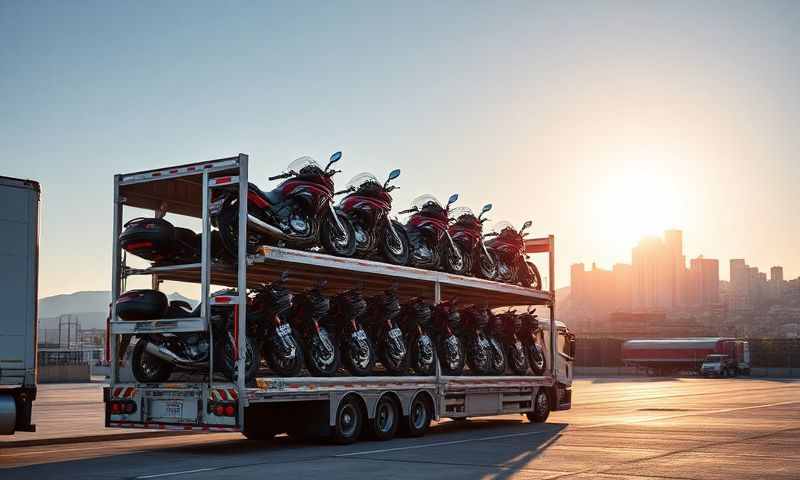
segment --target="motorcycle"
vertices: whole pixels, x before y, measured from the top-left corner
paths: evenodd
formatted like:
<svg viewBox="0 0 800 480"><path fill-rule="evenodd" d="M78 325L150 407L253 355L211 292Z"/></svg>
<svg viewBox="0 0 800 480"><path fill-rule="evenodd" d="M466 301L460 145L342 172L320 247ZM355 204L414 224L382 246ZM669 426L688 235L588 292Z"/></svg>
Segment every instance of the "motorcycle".
<svg viewBox="0 0 800 480"><path fill-rule="evenodd" d="M203 372L208 370L211 357L211 337L214 344L214 369L230 381L235 381L237 377L236 364L238 348L233 334L235 317L232 309L215 307L211 309L210 320L211 336L206 332L176 333L158 333L137 335L132 355L131 368L135 379L141 383L165 383L174 371ZM131 290L120 296L117 302L117 315L123 320L174 319L200 317L200 307L194 308L184 301L169 301L162 292L155 290ZM248 383L254 379L260 363L260 342L251 330L260 320L260 312L248 312L246 323L248 327L245 358L245 378ZM132 338L128 337L122 342L121 349L125 350ZM213 295L235 295L227 289Z"/></svg>
<svg viewBox="0 0 800 480"><path fill-rule="evenodd" d="M536 309L529 310L519 315L522 325L521 324L520 336L525 347L533 375L542 376L546 370L546 357L542 345L544 344L543 331L539 324L537 317L535 313Z"/></svg>
<svg viewBox="0 0 800 480"><path fill-rule="evenodd" d="M528 371L528 365L529 361L526 349L520 337L522 329L522 320L521 316L516 314L514 310L512 309L497 316L502 328L502 341L506 351L506 355L509 366L512 372L517 375L525 375Z"/></svg>
<svg viewBox="0 0 800 480"><path fill-rule="evenodd" d="M469 271L465 253L461 245L454 242L448 231L449 219L448 215L450 206L458 199L458 194L454 194L449 198L446 206L442 207L436 198L431 195L422 195L414 200L410 209L398 213L401 214L412 213L405 225L405 229L409 237L410 251L409 264L416 267L430 269L443 269L451 273L464 275Z"/></svg>
<svg viewBox="0 0 800 480"><path fill-rule="evenodd" d="M408 367L408 350L406 346L404 335L397 323L401 310L400 302L396 294L396 289L392 288L386 290L383 294L370 298L367 302L368 306L365 324L369 325L371 337L375 340L377 355L385 369L391 374L400 375L407 373Z"/></svg>
<svg viewBox="0 0 800 480"><path fill-rule="evenodd" d="M486 247L490 254L494 256L497 266L496 280L506 283L515 284L520 284L524 287L540 290L542 286L541 277L537 268L532 262L528 261L524 243L525 231L533 223L529 220L525 222L518 232L512 224L506 221L499 222L493 226L493 231L484 235L485 238L494 237L486 242Z"/></svg>
<svg viewBox="0 0 800 480"><path fill-rule="evenodd" d="M492 208L492 204L487 204L482 209L479 215L475 215L469 207L457 207L450 210L451 224L449 228L449 233L455 243L460 246L465 257L466 271L488 280L493 280L497 272L497 265L494 258L489 252L483 242L482 231L483 224L487 219L482 216Z"/></svg>
<svg viewBox="0 0 800 480"><path fill-rule="evenodd" d="M362 324L362 319L367 309L367 303L358 289L351 289L334 297L331 306L331 313L328 317L331 328L338 342L344 366L355 376L365 376L371 374L374 366L375 358L375 350L372 342Z"/></svg>
<svg viewBox="0 0 800 480"><path fill-rule="evenodd" d="M259 246L270 243L293 248L307 249L320 245L330 254L349 257L355 253L355 231L347 215L334 207L332 201L334 187L332 176L341 171L330 169L331 165L341 159L341 152L336 152L330 158L328 165L323 169L310 157L301 157L290 164L286 172L269 178L269 180L287 179L275 189L266 193L253 184L249 184L247 196L247 253L255 253ZM235 258L238 243L239 195L237 186L215 188L211 199L210 210L212 224L218 228L223 246Z"/></svg>
<svg viewBox="0 0 800 480"><path fill-rule="evenodd" d="M473 374L482 375L488 375L494 372L494 352L486 332L489 325L489 314L488 309L473 305L465 309L461 310L460 315L463 323L463 327L461 337L464 341L466 356L466 362Z"/></svg>
<svg viewBox="0 0 800 480"><path fill-rule="evenodd" d="M427 376L434 375L436 371L436 364L437 356L436 347L430 334L432 314L431 306L418 298L414 298L402 306L400 318L400 324L405 336L409 351L409 365L416 375Z"/></svg>
<svg viewBox="0 0 800 480"><path fill-rule="evenodd" d="M354 228L356 255L362 257L376 257L381 256L389 263L399 265L407 265L409 256L409 242L407 233L400 222L389 218L392 204L391 192L399 187L388 184L400 175L400 170L396 169L391 172L385 182L381 184L376 177L368 173L362 173L355 176L349 181L344 190L335 193L334 195L347 194L339 203L339 207L349 218Z"/></svg>
<svg viewBox="0 0 800 480"><path fill-rule="evenodd" d="M486 329L486 333L492 352L491 372L495 375L502 375L506 373L507 363L506 351L504 343L502 340L503 336L503 328L502 319L497 316L493 313L488 308L484 307L489 320L488 325Z"/></svg>
<svg viewBox="0 0 800 480"><path fill-rule="evenodd" d="M465 362L465 356L463 343L457 334L461 327L461 322L460 315L456 307L456 301L444 301L436 305L432 315L434 336L438 351L442 352L439 356L443 375L457 376L463 373Z"/></svg>
<svg viewBox="0 0 800 480"><path fill-rule="evenodd" d="M321 293L325 282L321 283L307 292L294 296L291 317L291 323L300 334L306 355L306 365L310 373L314 376L330 377L336 374L341 362L341 357L338 344L332 334L326 326L330 308L330 300Z"/></svg>

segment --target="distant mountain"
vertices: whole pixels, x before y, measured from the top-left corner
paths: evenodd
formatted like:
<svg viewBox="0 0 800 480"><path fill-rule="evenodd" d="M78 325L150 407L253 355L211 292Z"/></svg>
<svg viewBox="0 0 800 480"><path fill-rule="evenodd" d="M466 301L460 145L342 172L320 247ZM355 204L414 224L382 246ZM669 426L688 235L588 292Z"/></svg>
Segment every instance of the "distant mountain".
<svg viewBox="0 0 800 480"><path fill-rule="evenodd" d="M41 328L58 328L58 316L68 314L76 315L81 323L82 328L104 328L111 297L110 291L83 291L74 293L41 298L39 302L39 316ZM198 302L175 292L167 295L170 300L183 300L195 306Z"/></svg>

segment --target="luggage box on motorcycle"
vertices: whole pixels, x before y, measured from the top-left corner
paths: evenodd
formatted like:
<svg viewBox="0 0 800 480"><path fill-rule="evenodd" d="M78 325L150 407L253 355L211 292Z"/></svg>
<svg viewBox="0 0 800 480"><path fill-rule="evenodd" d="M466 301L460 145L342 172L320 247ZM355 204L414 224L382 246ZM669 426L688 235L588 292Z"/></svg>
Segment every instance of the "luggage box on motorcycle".
<svg viewBox="0 0 800 480"><path fill-rule="evenodd" d="M163 318L168 306L168 301L166 295L160 291L148 289L142 289L138 290L131 290L121 295L117 301L116 310L118 317L124 320L150 320Z"/></svg>
<svg viewBox="0 0 800 480"><path fill-rule="evenodd" d="M120 237L120 246L130 253L150 261L156 261L164 259L171 255L174 249L175 237L175 227L168 221L156 218L136 218L126 223Z"/></svg>

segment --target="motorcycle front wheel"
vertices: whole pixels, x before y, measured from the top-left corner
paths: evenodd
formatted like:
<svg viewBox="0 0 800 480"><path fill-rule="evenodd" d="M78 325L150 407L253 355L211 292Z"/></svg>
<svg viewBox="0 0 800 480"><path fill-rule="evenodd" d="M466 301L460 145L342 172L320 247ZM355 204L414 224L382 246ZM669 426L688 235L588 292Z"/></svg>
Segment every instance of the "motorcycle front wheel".
<svg viewBox="0 0 800 480"><path fill-rule="evenodd" d="M504 283L514 283L515 275L515 271L512 265L507 263L501 259L498 255L493 252L489 252L494 258L496 266L496 275L495 280Z"/></svg>
<svg viewBox="0 0 800 480"><path fill-rule="evenodd" d="M449 245L445 247L442 257L446 271L457 275L467 275L471 270L471 255L458 243L454 241L455 250Z"/></svg>
<svg viewBox="0 0 800 480"><path fill-rule="evenodd" d="M463 344L460 339L454 335L450 337L456 341L448 341L448 338L444 338L440 343L439 349L440 353L439 358L443 374L450 376L458 376L462 374L464 369L465 361L464 349Z"/></svg>
<svg viewBox="0 0 800 480"><path fill-rule="evenodd" d="M146 352L145 348L149 341L144 338L140 338L136 343L132 356L132 372L136 380L141 383L162 383L168 380L174 368L173 365L165 361Z"/></svg>
<svg viewBox="0 0 800 480"><path fill-rule="evenodd" d="M508 346L507 358L509 366L512 372L517 375L523 375L527 374L529 360L525 348L520 342L519 344L513 344Z"/></svg>
<svg viewBox="0 0 800 480"><path fill-rule="evenodd" d="M492 373L493 357L493 353L490 345L487 349L482 347L477 336L473 336L469 341L466 360L469 367L473 374L478 375L487 375Z"/></svg>
<svg viewBox="0 0 800 480"><path fill-rule="evenodd" d="M300 342L296 339L294 335L290 334L282 338L287 344L288 351L281 351L285 348L279 348L274 344L282 340L274 338L268 341L272 343L268 347L266 357L267 363L271 370L282 376L289 377L298 376L303 366L303 352Z"/></svg>
<svg viewBox="0 0 800 480"><path fill-rule="evenodd" d="M488 339L491 345L492 353L491 372L496 375L504 375L507 365L507 360L504 347L501 341L496 336L489 336Z"/></svg>
<svg viewBox="0 0 800 480"><path fill-rule="evenodd" d="M487 280L496 280L498 268L496 259L491 255L488 256L481 251L478 256L478 265L477 272L478 276Z"/></svg>
<svg viewBox="0 0 800 480"><path fill-rule="evenodd" d="M318 334L313 334L308 343L306 350L306 364L310 373L315 376L329 377L334 375L337 371L341 362L339 349L336 342L324 327L320 327Z"/></svg>
<svg viewBox="0 0 800 480"><path fill-rule="evenodd" d="M337 211L336 216L345 231L341 231L338 224L331 213L329 212L322 221L320 233L320 242L325 251L333 255L345 257L351 257L355 254L356 246L355 230L351 221L344 213Z"/></svg>
<svg viewBox="0 0 800 480"><path fill-rule="evenodd" d="M435 370L437 354L434 342L429 335L423 333L422 335L414 334L409 339L409 344L410 366L416 375L425 376L430 376L435 374Z"/></svg>
<svg viewBox="0 0 800 480"><path fill-rule="evenodd" d="M347 370L356 376L367 376L371 374L375 363L375 353L374 348L368 337L364 342L365 344L363 350L357 339L353 338L353 334L348 334L341 347L343 362Z"/></svg>
<svg viewBox="0 0 800 480"><path fill-rule="evenodd" d="M224 377L231 381L236 381L238 374L235 354L236 350L234 344L235 340L231 335L226 335L224 340L219 340L215 342L215 362L214 369L221 372ZM245 337L245 381L250 383L255 377L260 364L261 348L260 343L249 337Z"/></svg>
<svg viewBox="0 0 800 480"><path fill-rule="evenodd" d="M380 334L380 355L381 363L388 372L394 375L401 375L407 373L409 361L409 351L402 338L396 339L390 337L389 330L384 329ZM393 344L398 341L401 344Z"/></svg>
<svg viewBox="0 0 800 480"><path fill-rule="evenodd" d="M407 232L402 224L396 221L392 221L393 230L387 225L385 229L383 240L381 247L383 255L387 262L396 265L407 265L409 261L410 251L410 245Z"/></svg>
<svg viewBox="0 0 800 480"><path fill-rule="evenodd" d="M528 354L530 365L534 375L538 376L543 375L546 369L546 361L542 347L538 343L533 343L528 346L529 353Z"/></svg>

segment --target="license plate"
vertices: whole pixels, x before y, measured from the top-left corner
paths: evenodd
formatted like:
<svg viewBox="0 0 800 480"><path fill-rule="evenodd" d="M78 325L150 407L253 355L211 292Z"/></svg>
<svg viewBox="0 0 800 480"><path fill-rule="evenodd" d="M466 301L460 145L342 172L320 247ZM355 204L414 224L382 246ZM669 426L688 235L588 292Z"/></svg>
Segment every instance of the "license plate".
<svg viewBox="0 0 800 480"><path fill-rule="evenodd" d="M358 340L363 340L363 341L367 340L367 338L366 333L362 330L358 330L353 333L353 337Z"/></svg>
<svg viewBox="0 0 800 480"><path fill-rule="evenodd" d="M291 334L291 328L289 324L282 324L278 326L276 331L279 336L283 337L287 336Z"/></svg>
<svg viewBox="0 0 800 480"><path fill-rule="evenodd" d="M389 333L389 337L393 339L401 338L402 336L402 331L398 328L393 328L387 333Z"/></svg>
<svg viewBox="0 0 800 480"><path fill-rule="evenodd" d="M454 336L449 336L446 341L449 346L453 347L457 347L458 345L458 339Z"/></svg>
<svg viewBox="0 0 800 480"><path fill-rule="evenodd" d="M164 416L170 418L183 418L183 401L171 401L169 402L165 402L164 409Z"/></svg>

